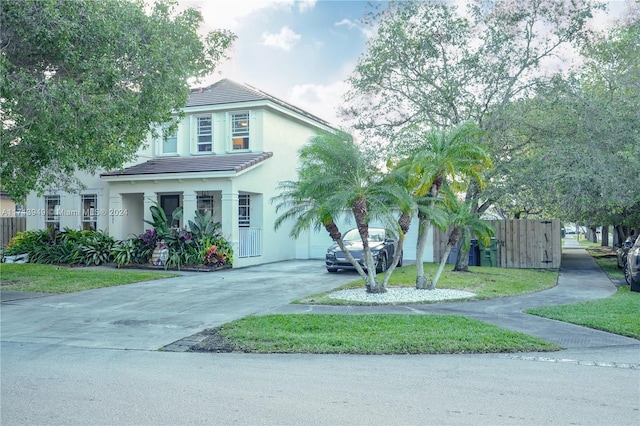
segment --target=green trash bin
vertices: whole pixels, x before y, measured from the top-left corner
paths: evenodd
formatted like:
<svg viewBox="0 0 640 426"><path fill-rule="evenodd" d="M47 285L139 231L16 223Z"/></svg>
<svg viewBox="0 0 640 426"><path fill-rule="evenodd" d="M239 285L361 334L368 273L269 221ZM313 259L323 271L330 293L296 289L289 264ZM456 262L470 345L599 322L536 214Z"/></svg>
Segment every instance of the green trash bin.
<svg viewBox="0 0 640 426"><path fill-rule="evenodd" d="M492 237L489 245L487 247L480 239L479 243L480 253L480 266L497 267L498 265L498 246L497 239Z"/></svg>

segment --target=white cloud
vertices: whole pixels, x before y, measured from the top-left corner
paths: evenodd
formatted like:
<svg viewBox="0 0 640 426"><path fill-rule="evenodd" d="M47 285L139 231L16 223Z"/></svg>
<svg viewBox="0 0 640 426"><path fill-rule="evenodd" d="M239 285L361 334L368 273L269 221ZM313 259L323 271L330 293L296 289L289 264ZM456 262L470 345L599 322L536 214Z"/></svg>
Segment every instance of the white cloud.
<svg viewBox="0 0 640 426"><path fill-rule="evenodd" d="M299 10L300 12L304 12L308 10L312 10L315 6L317 0L302 0L300 1L299 2Z"/></svg>
<svg viewBox="0 0 640 426"><path fill-rule="evenodd" d="M329 122L337 127L340 121L337 114L337 108L343 104L342 98L348 89L348 84L344 81L336 81L327 85L311 84L296 85L291 89L290 93L287 97L290 103Z"/></svg>
<svg viewBox="0 0 640 426"><path fill-rule="evenodd" d="M263 33L262 38L263 42L262 44L269 47L273 47L282 49L288 51L301 39L301 35L296 33L287 26L284 26L278 34Z"/></svg>
<svg viewBox="0 0 640 426"><path fill-rule="evenodd" d="M193 8L200 10L205 20L205 25L209 30L220 28L228 29L233 31L237 26L240 19L254 12L262 9L284 7L290 7L294 4L294 0L238 0L221 2L209 0L179 0L179 5L180 9Z"/></svg>
<svg viewBox="0 0 640 426"><path fill-rule="evenodd" d="M334 22L334 26L346 26L349 30L356 29L360 31L366 38L371 38L375 33L369 28L351 20L347 18L345 18L335 23Z"/></svg>

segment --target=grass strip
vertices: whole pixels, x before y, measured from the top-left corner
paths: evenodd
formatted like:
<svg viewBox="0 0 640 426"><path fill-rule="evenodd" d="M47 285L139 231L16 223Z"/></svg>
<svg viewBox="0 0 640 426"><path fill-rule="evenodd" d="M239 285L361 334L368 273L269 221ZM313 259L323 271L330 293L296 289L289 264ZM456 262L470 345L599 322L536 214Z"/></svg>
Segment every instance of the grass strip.
<svg viewBox="0 0 640 426"><path fill-rule="evenodd" d="M618 267L617 262L616 252L609 247L593 246L586 246L586 250L605 273L612 281L619 280L624 280L624 273L622 269Z"/></svg>
<svg viewBox="0 0 640 426"><path fill-rule="evenodd" d="M557 284L558 270L544 270L483 267L469 267L470 272L459 272L445 269L438 283L438 288L446 288L472 292L476 294L475 299L486 299L513 296L537 292L553 287ZM416 265L408 265L394 270L388 287L415 287ZM326 292L311 295L292 303L307 304L336 305L366 305L371 303L348 301L329 298ZM331 291L353 288L361 288L365 292L363 280L354 272L338 272L342 273L352 273L355 280ZM433 278L439 265L425 262L424 267L428 279ZM381 282L385 274L378 274L378 278Z"/></svg>
<svg viewBox="0 0 640 426"><path fill-rule="evenodd" d="M52 265L28 264L0 264L0 289L8 291L52 293L61 294L114 286L179 276L178 274L152 271L140 271L109 269L81 268L77 267L73 268Z"/></svg>
<svg viewBox="0 0 640 426"><path fill-rule="evenodd" d="M210 331L210 338L193 347L191 351L223 352L284 353L345 354L369 354L373 355L408 354L498 353L545 351L561 350L559 346L534 337L456 315L407 315L387 314L339 315L298 314L294 315L273 315L245 317Z"/></svg>
<svg viewBox="0 0 640 426"><path fill-rule="evenodd" d="M525 312L543 317L588 327L633 338L640 339L640 322L637 315L640 311L640 294L632 292L628 287L620 287L615 294L607 298L572 304L529 309Z"/></svg>

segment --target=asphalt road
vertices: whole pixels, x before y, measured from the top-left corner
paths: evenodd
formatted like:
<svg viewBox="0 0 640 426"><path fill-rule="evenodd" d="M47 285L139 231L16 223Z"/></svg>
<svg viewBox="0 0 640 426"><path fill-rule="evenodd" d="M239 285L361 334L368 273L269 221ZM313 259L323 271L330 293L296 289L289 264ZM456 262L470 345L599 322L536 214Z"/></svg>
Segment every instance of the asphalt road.
<svg viewBox="0 0 640 426"><path fill-rule="evenodd" d="M637 425L639 421L639 370L631 368L577 364L570 359L547 361L532 354L514 356L498 355L378 356L211 354L116 350L2 342L2 425L233 425L423 425L428 424L519 425Z"/></svg>

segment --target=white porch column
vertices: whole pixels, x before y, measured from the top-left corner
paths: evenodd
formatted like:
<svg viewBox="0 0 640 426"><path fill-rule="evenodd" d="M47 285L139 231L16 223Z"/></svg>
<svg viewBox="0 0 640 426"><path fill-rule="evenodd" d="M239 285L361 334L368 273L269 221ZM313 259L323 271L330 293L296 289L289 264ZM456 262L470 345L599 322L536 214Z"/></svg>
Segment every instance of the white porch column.
<svg viewBox="0 0 640 426"><path fill-rule="evenodd" d="M143 220L152 222L153 220L150 209L152 206L157 204L158 200L157 194L154 192L144 192L144 207ZM144 230L151 228L152 226L145 222Z"/></svg>
<svg viewBox="0 0 640 426"><path fill-rule="evenodd" d="M190 191L183 191L183 227L189 228L188 226L189 220L194 221L195 217L195 212L197 209L197 193Z"/></svg>
<svg viewBox="0 0 640 426"><path fill-rule="evenodd" d="M223 191L221 199L221 217L222 233L224 237L228 239L229 243L233 246L234 254L238 252L239 237L238 224L238 192L227 192Z"/></svg>
<svg viewBox="0 0 640 426"><path fill-rule="evenodd" d="M123 221L126 218L121 214L116 214L115 212L123 212L123 204L122 195L119 193L111 193L109 199L109 204L106 209L97 209L102 217L98 217L98 228L102 222L102 224L108 223L109 235L118 240L122 240L128 237L124 234Z"/></svg>

